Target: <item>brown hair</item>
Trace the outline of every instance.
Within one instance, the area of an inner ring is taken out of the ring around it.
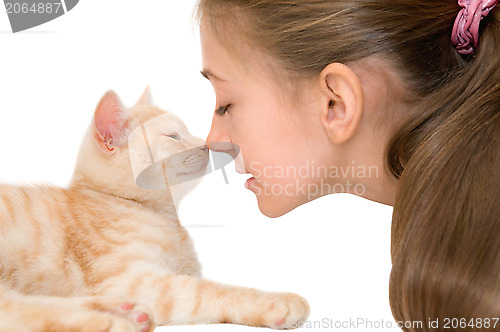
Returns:
[[[407,102],[410,107],[404,123],[393,137],[386,149],[387,168],[393,176],[399,178],[392,223],[392,271],[390,281],[390,302],[395,320],[406,322],[423,321],[423,328],[405,328],[405,330],[429,330],[428,321],[440,318],[439,329],[444,329],[444,319],[483,319],[497,317],[500,312],[499,290],[500,262],[500,169],[500,57],[497,53],[500,48],[500,9],[495,9],[481,22],[480,43],[476,53],[462,57],[452,45],[450,39],[454,21],[460,9],[456,0],[437,1],[433,0],[355,0],[349,1],[301,0],[199,0],[198,15],[208,19],[210,26],[225,45],[235,28],[243,40],[272,58],[285,74],[304,78],[317,76],[329,64],[334,62],[349,63],[376,56],[387,59],[409,85]],[[482,327],[474,320],[475,329]]]

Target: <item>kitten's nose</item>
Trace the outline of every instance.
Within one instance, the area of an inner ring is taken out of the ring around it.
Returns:
[[[206,144],[203,146],[199,148],[204,152],[208,152],[209,149],[207,145]]]

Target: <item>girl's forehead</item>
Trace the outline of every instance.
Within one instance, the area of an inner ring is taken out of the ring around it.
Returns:
[[[203,67],[202,74],[213,83],[216,82],[226,82],[231,81],[231,76],[234,76],[235,66],[234,60],[212,32],[211,29],[202,24],[200,28],[200,33],[202,53],[202,65]]]
[[[296,100],[297,96],[290,96],[290,89],[284,88],[284,82],[286,82],[283,69],[279,66],[275,59],[261,51],[251,48],[251,46],[241,40],[235,40],[231,46],[226,44],[231,41],[224,37],[222,42],[214,32],[209,24],[202,20],[200,23],[200,32],[202,55],[202,75],[209,79],[214,87],[219,92],[229,93],[233,95],[262,95],[277,94],[281,95],[285,94],[288,98],[292,97]],[[294,80],[298,81],[298,77]]]
[[[212,82],[225,83],[242,83],[247,80],[254,81],[268,81],[268,78],[263,77],[267,73],[266,66],[271,60],[265,57],[262,53],[251,48],[251,46],[241,40],[235,39],[231,41],[225,38],[222,42],[213,31],[211,27],[202,20],[200,24],[200,33],[202,57],[202,64],[203,68],[202,73],[206,77]]]

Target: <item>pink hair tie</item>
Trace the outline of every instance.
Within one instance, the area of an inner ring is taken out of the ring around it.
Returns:
[[[477,46],[479,38],[479,26],[482,19],[487,16],[492,9],[498,4],[499,0],[459,0],[458,3],[463,8],[459,13],[455,21],[453,29],[451,41],[459,53],[464,55],[471,54]]]

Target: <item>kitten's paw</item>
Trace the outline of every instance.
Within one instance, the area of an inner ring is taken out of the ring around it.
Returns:
[[[149,321],[149,316],[141,311],[131,310],[128,315],[122,318],[118,316],[113,317],[112,321],[111,328],[101,332],[122,332],[126,331],[135,332],[150,332],[154,331],[155,327],[152,322]]]
[[[265,326],[275,329],[291,329],[296,328],[307,319],[310,311],[308,302],[304,298],[292,293],[286,293],[282,294],[277,294],[273,296],[272,301],[265,310]]]
[[[135,332],[146,332],[155,330],[155,325],[153,321],[153,316],[150,309],[146,306],[134,304],[130,302],[104,297],[100,297],[98,298],[92,298],[85,304],[89,309],[107,312],[122,318],[128,323],[132,323],[136,327],[132,330]],[[118,328],[116,329],[112,326],[110,332],[119,331],[125,331]],[[116,320],[115,324],[118,326],[123,325],[121,321]],[[129,332],[129,329],[125,330]]]
[[[100,313],[103,317],[107,315],[107,324],[104,326],[97,329],[90,324],[88,326],[87,325],[83,331],[87,332],[117,332],[121,331],[134,332],[138,331],[135,325],[130,321],[122,318],[118,316],[115,316],[111,314]]]
[[[134,305],[130,303],[122,303],[119,307],[120,312],[117,313],[123,315],[133,322],[136,326],[138,332],[144,332],[153,331],[155,328],[152,317],[153,317],[151,311],[146,306],[138,305]]]

